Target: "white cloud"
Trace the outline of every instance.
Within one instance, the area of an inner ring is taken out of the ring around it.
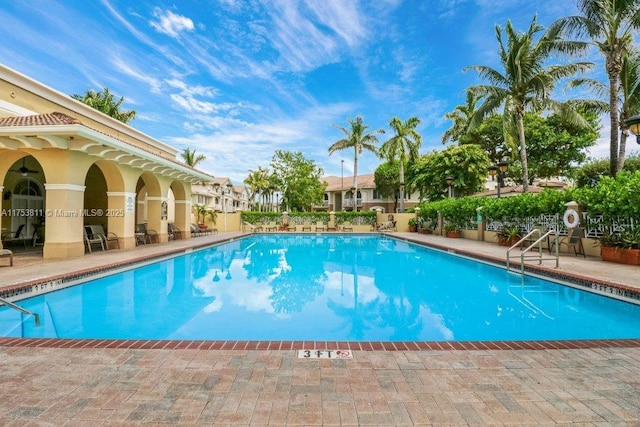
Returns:
[[[169,10],[163,11],[157,7],[153,12],[154,17],[158,19],[158,21],[151,21],[149,24],[159,32],[169,35],[170,37],[177,38],[182,31],[193,31],[194,27],[193,21],[189,18],[184,16],[175,14]]]
[[[124,74],[137,80],[149,84],[152,93],[161,93],[161,81],[138,69],[134,67],[134,65],[126,61],[114,53],[111,57],[111,63],[114,68],[118,70]]]

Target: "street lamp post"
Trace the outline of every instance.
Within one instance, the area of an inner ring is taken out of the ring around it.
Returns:
[[[448,186],[448,197],[451,198],[452,196],[452,186],[454,179],[455,178],[451,176],[447,176],[445,179],[446,182]]]
[[[497,166],[492,164],[489,168],[489,172],[492,177],[497,177],[497,198],[500,198],[501,194],[501,189],[504,185],[504,179],[508,170],[509,166],[508,162],[503,160],[504,161],[499,162]]]
[[[636,115],[631,117],[625,121],[625,124],[629,129],[632,134],[636,135],[636,143],[640,145],[640,115]]]
[[[222,209],[224,217],[224,230],[226,233],[227,229],[227,219],[226,215],[227,211],[227,204],[225,199],[225,195],[230,194],[232,194],[232,190],[233,186],[230,182],[226,185],[227,189],[221,188],[221,185],[219,183],[215,183],[213,187],[217,190],[215,191],[220,191],[221,197],[221,201]]]
[[[344,160],[340,160],[340,207],[343,212],[344,210]]]

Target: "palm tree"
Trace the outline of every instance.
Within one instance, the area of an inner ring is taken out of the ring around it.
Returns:
[[[453,111],[445,114],[445,118],[454,122],[451,128],[444,132],[442,139],[442,143],[445,144],[450,141],[456,141],[460,142],[468,133],[470,129],[474,127],[473,121],[475,118],[478,102],[482,99],[471,91],[467,90],[466,95],[466,100],[465,105],[457,105]]]
[[[578,8],[582,15],[568,17],[560,19],[558,23],[579,36],[585,35],[591,39],[605,58],[605,68],[608,76],[609,84],[610,138],[610,171],[612,177],[622,168],[624,161],[624,147],[619,146],[618,132],[620,128],[619,105],[619,81],[622,70],[625,55],[629,50],[633,41],[633,31],[640,28],[640,0],[578,0]],[[622,161],[618,160],[622,156]]]
[[[625,121],[635,114],[640,110],[640,52],[635,50],[625,55],[620,76],[620,87],[622,102],[620,117],[620,129],[621,133],[619,151],[617,170],[621,170],[624,165],[624,154],[626,150],[626,142],[628,135],[629,129]]]
[[[191,150],[190,148],[186,148],[182,151],[181,156],[185,163],[189,166],[194,167],[206,159],[206,156],[202,154],[196,154],[196,150]]]
[[[400,212],[404,212],[404,186],[405,182],[404,165],[406,161],[415,161],[418,157],[421,144],[421,135],[415,130],[421,120],[417,117],[411,117],[403,122],[398,117],[393,117],[390,122],[390,126],[396,134],[383,144],[380,150],[381,157],[386,158],[388,162],[399,161],[399,174],[400,190],[399,194],[400,202]]]
[[[260,210],[262,210],[262,206],[266,205],[266,197],[269,192],[270,182],[270,174],[268,169],[259,166],[256,171],[249,170],[250,174],[244,181],[244,183],[250,186],[251,197],[253,201],[256,196],[260,196],[262,201],[260,204]]]
[[[102,91],[96,91],[92,89],[86,91],[85,95],[71,95],[72,98],[84,103],[89,106],[108,115],[109,116],[126,124],[127,123],[135,118],[136,114],[136,110],[120,110],[125,98],[121,97],[118,101],[115,101],[114,96],[106,86]]]
[[[354,148],[354,168],[353,183],[354,193],[353,191],[354,203],[353,210],[357,212],[357,194],[358,190],[357,185],[358,155],[365,149],[377,154],[377,146],[378,140],[375,134],[383,134],[384,130],[380,129],[367,133],[365,133],[369,126],[363,124],[362,117],[358,116],[354,119],[347,119],[350,125],[351,129],[336,125],[332,125],[344,133],[345,138],[339,140],[332,144],[328,150],[330,155],[336,151],[350,148]]]
[[[477,65],[466,68],[476,70],[483,80],[487,80],[489,84],[472,86],[469,90],[485,100],[477,111],[478,120],[473,121],[477,123],[500,107],[504,108],[505,135],[515,134],[519,143],[520,158],[522,166],[523,192],[527,192],[529,180],[526,143],[524,131],[524,116],[527,109],[536,111],[551,110],[562,114],[571,122],[587,126],[585,121],[569,103],[562,103],[551,99],[551,94],[559,81],[589,69],[592,64],[583,62],[545,66],[546,61],[556,54],[574,55],[584,52],[588,46],[586,42],[562,40],[561,25],[554,24],[539,37],[538,42],[533,42],[536,35],[544,30],[537,22],[535,15],[528,29],[525,33],[515,31],[509,20],[504,31],[507,39],[503,42],[503,30],[499,25],[495,27],[501,63],[503,68],[502,72],[488,66]]]

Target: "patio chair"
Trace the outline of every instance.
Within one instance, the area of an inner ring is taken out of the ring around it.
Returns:
[[[305,221],[302,226],[302,231],[311,231],[311,226],[310,222],[306,221]]]
[[[23,231],[25,224],[20,224],[15,232],[6,232],[1,235],[1,240],[6,243],[13,242],[22,242],[26,250],[26,240]]]
[[[353,227],[351,223],[347,221],[347,222],[342,223],[341,227],[342,231],[353,231]]]
[[[102,225],[88,225],[91,229],[91,234],[94,236],[98,236],[102,238],[104,242],[105,246],[107,250],[111,249],[111,245],[116,245],[116,249],[120,249],[119,244],[119,240],[118,236],[114,233],[110,232],[105,232]]]
[[[167,223],[169,240],[173,240],[182,239],[183,237],[182,231],[177,228],[173,223]]]
[[[13,253],[11,250],[7,249],[0,249],[0,258],[8,257],[10,258],[10,262],[9,266],[13,266]]]
[[[323,221],[317,221],[316,226],[316,232],[321,231],[326,231],[326,227]]]
[[[275,221],[271,221],[265,225],[265,231],[277,231],[277,225]]]
[[[559,238],[550,243],[550,252],[554,246],[558,243],[560,250],[563,245],[567,246],[567,250],[569,253],[572,248],[576,257],[579,254],[583,255],[584,259],[586,256],[582,242],[582,238],[584,237],[584,227],[577,227],[571,229],[566,237]]]
[[[92,253],[92,245],[100,245],[101,250],[105,252],[105,247],[103,237],[98,235],[94,235],[91,226],[84,226],[84,238],[85,246],[89,253]]]
[[[136,225],[136,234],[142,234],[144,237],[145,243],[150,243],[148,244],[154,243],[153,240],[155,240],[155,243],[159,243],[159,238],[158,234],[155,230],[149,229],[148,230],[146,224],[142,223]]]

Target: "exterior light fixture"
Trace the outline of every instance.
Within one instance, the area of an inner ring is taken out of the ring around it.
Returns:
[[[446,184],[447,182],[448,188],[448,197],[451,198],[452,196],[452,185],[454,181],[454,177],[452,176],[447,176],[445,179]]]
[[[488,168],[489,174],[493,177],[497,176],[497,198],[500,198],[501,194],[501,189],[504,185],[504,179],[509,168],[509,163],[503,160],[499,162],[497,166],[496,165],[492,165]]]
[[[636,135],[636,143],[640,145],[640,115],[636,115],[631,117],[625,121],[625,124],[629,129],[632,134]]]

